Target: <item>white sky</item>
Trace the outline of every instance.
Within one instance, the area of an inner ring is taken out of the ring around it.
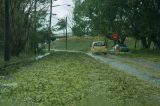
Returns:
[[[52,26],[56,25],[56,24],[58,20],[54,18],[56,18],[61,19],[66,17],[67,15],[68,19],[68,23],[71,27],[72,25],[72,20],[73,6],[73,1],[71,0],[58,0],[53,2],[53,6],[56,5],[62,5],[64,6],[53,7],[53,13],[58,14],[55,16],[53,16],[52,21]],[[68,7],[65,5],[62,4],[68,4],[72,6],[70,7]],[[68,28],[69,31],[72,31],[70,30],[72,29]]]
[[[67,16],[68,14],[69,16],[71,12],[72,14],[73,8],[72,10],[73,4],[72,0],[58,0],[53,2],[53,6],[56,5],[62,5],[64,6],[54,7],[53,8],[53,13],[56,13],[58,15],[55,17],[62,18],[63,18]],[[72,5],[72,7],[68,7],[62,4],[67,4]]]

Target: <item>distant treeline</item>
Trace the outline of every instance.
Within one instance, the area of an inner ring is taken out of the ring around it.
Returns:
[[[109,33],[116,32],[120,35],[120,39],[119,42],[123,44],[126,38],[127,37],[132,37],[136,39],[137,40],[141,40],[144,49],[148,49],[151,47],[151,43],[154,44],[155,49],[160,49],[160,0],[74,0],[75,5],[74,14],[74,24],[73,31],[74,35],[80,35],[78,36],[89,34],[93,35],[97,34],[106,35]]]

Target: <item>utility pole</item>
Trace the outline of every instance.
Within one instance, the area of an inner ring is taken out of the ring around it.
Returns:
[[[5,44],[4,57],[4,61],[9,61],[10,59],[10,27],[9,14],[9,0],[4,0],[4,4],[5,10],[4,8],[5,17],[4,15],[5,23],[4,21],[5,25],[5,31],[4,29],[5,33],[4,31],[5,40]]]
[[[52,32],[51,28],[52,18],[52,7],[53,1],[51,0],[50,5],[50,17],[49,24],[49,28],[48,32],[49,30],[48,37],[48,51],[50,51],[51,45],[51,38],[50,40]]]
[[[37,33],[37,29],[36,31],[37,27],[37,20],[36,22],[37,14],[37,0],[34,0],[35,4],[34,2],[34,33],[36,36]],[[37,43],[35,42],[33,46],[35,46],[33,48],[35,54],[37,52],[36,48],[37,50]]]
[[[37,0],[35,0],[34,9],[34,30],[36,33],[36,25],[37,27],[36,23],[37,13]]]
[[[67,51],[67,46],[68,40],[67,42],[68,39],[68,35],[67,37],[68,34],[67,29],[67,25],[68,21],[67,23],[67,16],[66,19],[66,49]]]
[[[34,9],[34,31],[36,31],[36,24],[37,12],[37,0],[35,0]]]

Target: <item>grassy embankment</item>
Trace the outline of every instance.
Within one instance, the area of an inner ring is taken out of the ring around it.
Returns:
[[[127,54],[124,55],[132,58],[141,58],[152,61],[156,62],[160,62],[160,51],[158,50],[159,51],[151,49],[147,50],[143,50],[142,47],[141,42],[139,41],[137,41],[137,48],[135,49],[134,45],[135,47],[135,40],[131,38],[128,38],[128,40],[127,38],[125,42],[131,50],[131,53]],[[153,48],[153,44],[152,43],[151,48]]]
[[[36,53],[36,54],[32,52],[26,53],[21,53],[18,57],[16,56],[11,56],[11,58],[9,62],[5,62],[4,59],[4,54],[2,50],[0,50],[0,66],[6,63],[9,64],[15,63],[21,61],[23,61],[24,59],[24,61],[28,59],[32,59],[30,58],[35,57],[42,54],[45,54],[45,51],[38,53]]]
[[[146,50],[132,50],[131,53],[127,54],[125,54],[125,56],[133,58],[137,58],[144,59],[155,62],[159,62],[160,64],[160,51]]]
[[[87,52],[90,51],[91,46],[94,41],[104,41],[104,38],[100,37],[76,37],[72,36],[74,37],[69,37],[68,42],[68,50],[74,50],[83,51]],[[66,48],[65,44],[66,46],[65,42],[65,38],[60,38],[62,39],[56,40],[53,44],[53,48],[58,49],[66,50],[64,49],[66,49],[65,46]],[[110,45],[109,47],[111,47]]]
[[[156,106],[160,105],[159,96],[160,98],[160,91],[159,87],[155,87],[145,82],[127,74],[116,70],[107,65],[102,64],[86,55],[77,53],[55,52],[57,53],[52,53],[52,55],[29,66],[18,69],[19,71],[10,75],[10,78],[6,79],[0,79],[0,85],[7,84],[12,84],[16,83],[18,85],[12,88],[0,87],[0,96],[1,106],[6,106],[9,104],[13,105],[13,101],[17,106],[25,106],[26,104],[34,106],[94,106],[104,106],[108,105],[131,106]]]
[[[160,51],[158,52],[159,51],[154,52],[153,50],[141,50],[142,46],[140,42],[141,41],[137,42],[137,49],[134,48],[134,41],[135,43],[134,39],[128,38],[125,42],[131,50],[131,52],[124,55],[132,58],[141,58],[146,59],[151,61],[160,62]],[[77,37],[70,37],[68,40],[68,50],[72,50],[87,51],[87,52],[90,51],[90,48],[93,41],[103,40],[104,42],[104,38],[100,37],[101,38],[95,37],[81,37],[83,38]],[[53,47],[56,49],[61,49],[65,50],[65,39],[61,38],[63,39],[58,40],[53,43]],[[109,40],[108,41],[108,50],[112,49],[114,44],[113,41]],[[122,56],[124,56],[123,53]]]
[[[24,66],[32,62],[34,62],[36,57],[40,55],[42,55],[46,52],[42,52],[40,53],[35,54],[33,53],[27,53],[29,54],[24,53],[19,56],[20,57],[12,56],[9,62],[5,62],[4,59],[4,57],[2,53],[0,56],[0,77],[3,76],[10,74],[8,73],[13,73],[17,71],[15,70],[19,68],[19,66]],[[4,68],[4,66],[6,67],[8,68]]]

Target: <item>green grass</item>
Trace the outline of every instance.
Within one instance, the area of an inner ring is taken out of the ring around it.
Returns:
[[[90,51],[91,46],[93,42],[94,41],[103,40],[101,41],[105,40],[102,38],[98,39],[100,38],[90,37],[69,37],[68,40],[68,50],[72,50],[85,51]],[[65,50],[66,49],[65,38],[61,38],[61,39],[54,42],[53,44],[53,48],[58,49]]]
[[[131,53],[130,53],[126,55],[126,54],[124,55],[130,57],[135,58],[141,58],[152,61],[156,62],[160,62],[160,51],[154,51],[151,49],[147,50],[143,50],[142,47],[142,45],[140,41],[137,41],[137,48],[135,49],[134,45],[135,47],[135,40],[132,38],[127,38],[125,42],[131,50]],[[152,49],[153,45],[153,43],[151,46]]]
[[[124,55],[132,58],[139,58],[148,60],[156,62],[160,62],[160,51],[146,50],[131,50],[131,53]]]
[[[95,41],[99,41],[99,40],[103,41],[106,40],[102,37],[70,37],[68,40],[68,49],[71,50],[87,51],[90,51],[90,48],[93,42]],[[53,47],[57,49],[65,49],[66,45],[65,47],[66,43],[65,45],[65,38],[62,38],[58,40],[53,43]],[[127,38],[125,42],[125,44],[127,44],[129,48],[134,49],[134,44],[133,46],[134,42],[134,39],[128,38]],[[113,48],[114,46],[114,42],[111,40],[106,41],[108,42],[108,48],[109,50]],[[140,49],[140,42],[138,42],[137,45],[137,49]]]
[[[75,53],[57,52],[53,52],[52,54],[44,59],[32,64],[32,65],[24,67],[19,69],[19,71],[10,75],[12,78],[7,80],[3,79],[0,80],[0,84],[16,83],[19,85],[14,88],[0,88],[0,101],[4,103],[9,103],[13,101],[21,106],[26,104],[34,106],[99,106],[113,105],[126,106],[132,106],[130,105],[137,106],[156,106],[160,105],[160,101],[158,101],[160,96],[160,91],[159,87],[155,87],[144,81],[138,79],[125,73],[116,70],[107,65],[102,64],[99,62],[84,54]]]
[[[33,53],[27,53],[29,54],[24,53],[19,56],[20,57],[12,56],[9,62],[5,62],[4,59],[4,58],[1,54],[0,58],[1,56],[0,61],[0,67],[1,69],[2,67],[2,71],[0,68],[0,77],[1,76],[8,75],[8,74],[16,72],[16,69],[20,68],[18,67],[20,66],[24,66],[26,64],[31,63],[29,62],[34,61],[34,58],[42,54],[42,55],[47,51],[43,51],[45,52],[35,54]],[[7,65],[7,69],[5,70],[3,67],[6,65]]]

